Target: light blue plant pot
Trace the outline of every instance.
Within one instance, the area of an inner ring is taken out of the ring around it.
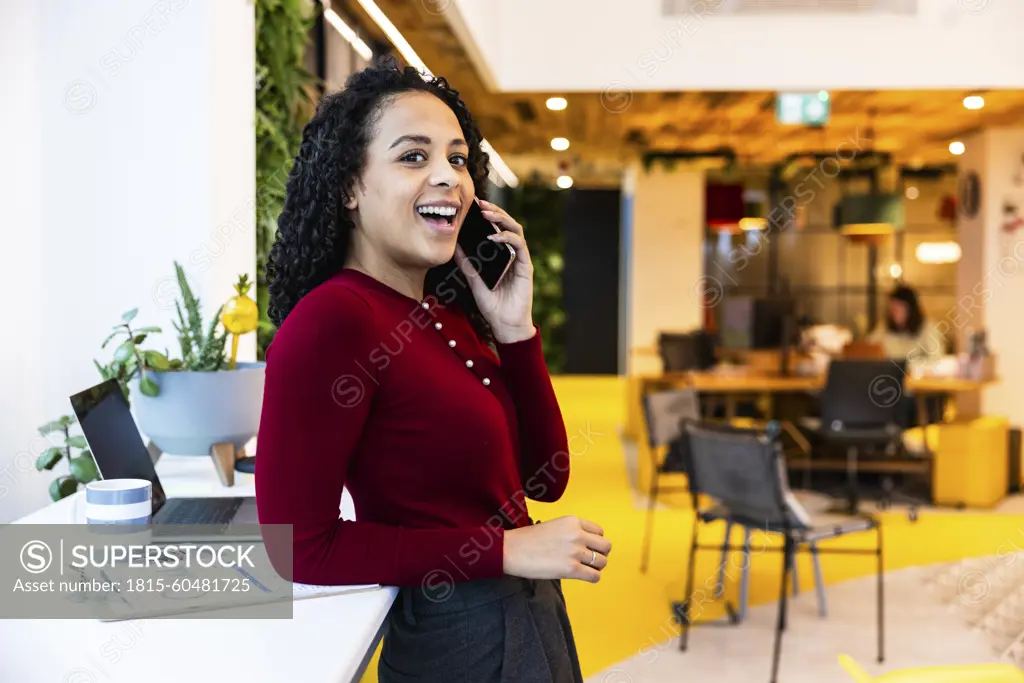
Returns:
[[[158,396],[150,397],[141,393],[138,376],[130,382],[131,403],[141,432],[166,454],[209,456],[213,444],[230,442],[240,448],[257,435],[262,408],[265,374],[265,362],[239,362],[234,370],[211,372],[176,371],[149,373],[160,388]]]

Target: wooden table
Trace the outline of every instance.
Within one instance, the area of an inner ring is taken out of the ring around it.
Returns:
[[[742,398],[762,396],[768,399],[767,417],[773,417],[774,397],[779,394],[804,394],[819,391],[825,387],[826,375],[797,376],[748,371],[740,369],[724,371],[694,371],[654,374],[639,374],[628,377],[626,421],[622,435],[636,441],[638,446],[638,485],[644,493],[648,489],[651,472],[651,457],[647,442],[646,426],[644,422],[642,398],[648,392],[670,388],[690,386],[704,396],[719,396],[725,403],[726,418],[735,418],[737,402]],[[908,376],[905,380],[905,390],[915,394],[919,420],[922,425],[927,425],[926,396],[947,396],[979,390],[998,381],[997,379],[984,380],[932,377],[913,378]]]

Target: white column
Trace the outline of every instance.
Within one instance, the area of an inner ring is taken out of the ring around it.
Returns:
[[[4,107],[16,119],[4,127],[16,147],[3,172],[17,175],[6,187],[19,187],[14,216],[21,216],[4,231],[21,233],[3,276],[6,297],[20,299],[14,308],[21,334],[5,333],[4,366],[15,363],[22,379],[20,394],[4,381],[4,402],[19,404],[18,416],[0,423],[0,471],[22,450],[35,456],[44,445],[29,446],[38,424],[70,412],[68,396],[101,380],[92,360],[108,361],[112,349],[99,346],[125,310],[138,307],[137,324],[163,327],[163,338],[153,338],[151,347],[180,354],[173,323],[176,292],[173,261],[181,263],[202,303],[206,323],[233,292],[232,286],[242,272],[255,282],[254,9],[249,0],[114,0],[97,4],[46,0],[39,3],[5,3],[0,11],[6,53],[0,69],[5,83],[13,78],[15,107]],[[55,475],[67,473],[63,462],[55,472],[27,472],[15,491],[0,501],[0,523],[47,502],[46,488]],[[240,343],[239,359],[255,358],[255,336],[251,334]]]
[[[1004,231],[1004,207],[1007,203],[1017,205],[1017,215],[1024,218],[1024,129],[993,129],[964,140],[967,150],[960,159],[958,183],[962,188],[969,173],[977,174],[980,188],[980,203],[976,217],[964,215],[962,191],[958,231],[962,252],[958,273],[958,303],[944,320],[957,335],[962,349],[965,333],[970,328],[987,330],[989,349],[997,356],[995,369],[1001,381],[985,391],[981,407],[985,414],[1007,415],[1013,425],[1024,425],[1024,404],[1020,400],[1020,387],[1024,385],[1024,359],[1019,352],[1024,338],[1024,318],[1021,314],[1021,301],[1024,297],[1024,228],[1019,227],[1013,232]]]
[[[655,357],[630,352],[639,347],[655,347],[659,331],[689,332],[702,326],[702,298],[707,284],[703,272],[704,171],[682,168],[668,172],[655,164],[649,171],[637,166],[628,171],[624,186],[624,237],[625,266],[623,276],[625,280],[626,370],[628,374],[659,371],[661,362]]]

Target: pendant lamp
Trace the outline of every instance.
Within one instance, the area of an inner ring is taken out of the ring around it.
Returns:
[[[836,221],[840,228],[840,232],[855,242],[878,244],[903,226],[903,208],[902,199],[899,195],[884,193],[871,193],[869,194],[853,194],[843,196],[836,209]]]
[[[743,186],[739,184],[707,184],[705,190],[705,211],[706,223],[711,230],[718,232],[735,233],[739,232],[740,223],[745,216],[746,210],[743,197]]]

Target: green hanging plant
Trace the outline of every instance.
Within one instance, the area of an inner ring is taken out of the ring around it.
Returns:
[[[255,0],[256,53],[256,208],[257,288],[256,297],[259,313],[257,336],[258,358],[262,360],[276,330],[267,315],[268,297],[265,267],[277,228],[277,221],[283,207],[287,178],[299,147],[303,127],[311,116],[318,96],[316,89],[318,80],[303,67],[317,5],[303,0]]]
[[[566,358],[564,325],[565,317],[563,296],[564,238],[561,219],[564,191],[552,189],[540,179],[532,179],[509,193],[509,203],[508,212],[522,224],[528,237],[531,256],[534,266],[534,292],[533,311],[534,321],[540,329],[546,364],[551,375],[564,372]]]

